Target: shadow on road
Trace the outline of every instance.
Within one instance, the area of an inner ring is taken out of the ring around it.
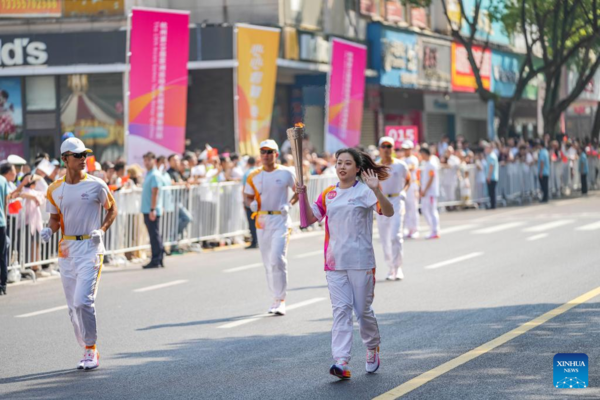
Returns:
[[[536,317],[559,306],[559,304],[530,304],[506,307],[379,314],[378,318],[382,338],[381,353],[382,367],[377,374],[367,375],[364,370],[364,348],[356,331],[351,365],[353,377],[349,382],[340,382],[327,374],[330,363],[330,332],[321,330],[305,334],[282,334],[280,329],[268,335],[248,335],[246,326],[223,331],[223,337],[215,339],[197,339],[172,343],[169,349],[153,350],[153,343],[147,342],[147,351],[111,354],[104,350],[101,369],[88,373],[72,370],[51,371],[0,379],[0,397],[8,399],[64,399],[79,398],[102,399],[262,399],[370,399],[511,330]],[[406,399],[518,399],[563,398],[574,395],[580,398],[600,398],[600,368],[593,364],[590,368],[590,389],[566,392],[552,388],[552,356],[559,352],[585,352],[592,363],[600,359],[600,350],[594,345],[600,338],[600,303],[588,303],[577,307],[520,337],[442,376],[407,395]],[[215,322],[216,320],[151,326],[139,330],[146,330],[176,327],[184,329]],[[281,319],[287,328],[298,322]],[[273,323],[264,319],[253,324]],[[243,316],[219,321],[232,321]]]

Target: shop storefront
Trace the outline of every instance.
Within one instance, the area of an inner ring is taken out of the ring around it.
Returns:
[[[0,72],[0,88],[3,92],[2,121],[0,136],[0,153],[21,154],[29,160],[33,159],[37,152],[49,152],[51,157],[58,157],[61,133],[71,130],[96,152],[97,159],[110,158],[121,155],[124,138],[123,119],[123,76],[125,56],[125,32],[85,32],[52,34],[2,35],[2,56]],[[1,159],[8,154],[0,154]]]
[[[424,109],[423,92],[420,88],[419,79],[419,61],[418,36],[414,33],[398,29],[386,27],[379,23],[373,23],[368,26],[368,31],[370,58],[370,67],[378,72],[378,77],[368,80],[372,84],[380,85],[380,106],[378,120],[383,123],[378,136],[385,132],[385,127],[416,126],[420,133],[423,129],[422,119]]]
[[[576,137],[582,139],[590,136],[596,111],[600,100],[600,72],[596,72],[595,75],[582,92],[575,102],[571,104],[565,113],[565,132],[571,137]],[[577,82],[578,76],[577,72],[573,71],[569,71],[567,85],[568,93],[571,93],[574,87]]]

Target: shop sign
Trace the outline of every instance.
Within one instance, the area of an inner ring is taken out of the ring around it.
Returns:
[[[419,57],[418,82],[420,87],[442,90],[449,90],[451,86],[451,47],[449,43],[442,42],[419,37],[418,41]]]
[[[418,133],[418,126],[386,126],[385,128],[386,136],[392,137],[394,139],[396,148],[400,147],[405,140],[410,140],[414,143],[418,143],[419,136]]]
[[[62,0],[0,0],[0,18],[37,18],[60,17],[62,14]]]
[[[477,89],[477,85],[474,74],[471,67],[465,47],[457,43],[452,43],[452,90],[462,92],[473,92]],[[473,46],[472,50],[474,58],[479,68],[484,88],[489,89],[491,76],[491,50],[477,46]]]
[[[381,85],[395,87],[404,87],[413,88],[418,86],[418,63],[417,40],[417,35],[410,33],[388,30],[384,30],[382,40],[382,58]]]
[[[511,42],[505,31],[501,21],[492,21],[490,14],[496,11],[493,7],[499,4],[499,2],[492,0],[463,0],[462,3],[465,13],[469,19],[472,19],[477,5],[480,7],[479,16],[477,23],[477,28],[475,38],[481,40],[503,45],[509,45]],[[462,23],[461,31],[463,35],[468,36],[471,34],[470,27],[464,19]]]

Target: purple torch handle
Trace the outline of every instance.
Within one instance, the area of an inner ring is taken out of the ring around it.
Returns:
[[[305,228],[309,226],[306,208],[307,205],[306,201],[307,195],[304,191],[304,193],[299,193],[298,197],[299,201],[300,217],[300,226],[301,228]]]

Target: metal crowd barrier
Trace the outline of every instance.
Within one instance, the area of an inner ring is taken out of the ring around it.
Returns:
[[[185,187],[181,186],[166,187],[161,190],[163,212],[160,222],[160,230],[164,244],[170,246],[192,245],[203,241],[241,238],[248,230],[243,203],[242,185],[238,181]],[[31,267],[57,263],[59,235],[54,235],[49,243],[42,243],[37,229],[32,229],[27,211],[28,200],[20,200],[23,206],[17,215],[8,215],[8,231],[9,241],[8,264],[13,273],[29,274],[35,279]],[[117,218],[105,237],[105,247],[109,256],[135,258],[137,252],[151,248],[143,216],[140,212],[142,190],[138,189],[122,190],[113,193],[119,210]],[[487,204],[489,200],[485,178],[486,172],[476,165],[472,164],[455,169],[443,167],[440,171],[440,197],[438,203],[440,207],[462,205]],[[540,187],[536,165],[527,165],[519,162],[500,166],[499,177],[496,191],[499,204],[523,204],[539,198]],[[564,163],[559,161],[552,163],[550,171],[550,193],[553,198],[571,195],[582,187],[578,161]],[[309,201],[314,201],[323,190],[338,181],[335,175],[309,176],[307,187]],[[600,189],[600,164],[597,158],[589,158],[588,190]],[[294,226],[299,227],[299,207],[293,207],[290,213]],[[48,222],[49,216],[43,204],[39,207],[44,227]]]

